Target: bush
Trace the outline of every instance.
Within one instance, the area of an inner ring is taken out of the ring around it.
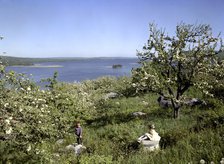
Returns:
[[[189,135],[189,131],[185,129],[171,129],[171,130],[162,135],[161,138],[160,144],[161,148],[165,148],[164,149],[168,147],[171,147],[176,145],[178,141],[180,141],[184,138]]]
[[[112,158],[112,156],[96,155],[92,155],[90,156],[82,156],[79,161],[80,163],[81,164],[100,164],[98,163],[103,164],[111,164],[113,163]]]

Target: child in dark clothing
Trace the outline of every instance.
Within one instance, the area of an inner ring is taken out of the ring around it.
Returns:
[[[82,130],[81,125],[78,121],[76,124],[75,131],[75,133],[77,137],[77,142],[78,144],[82,144]]]

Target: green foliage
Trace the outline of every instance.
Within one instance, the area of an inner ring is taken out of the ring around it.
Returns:
[[[212,31],[210,25],[190,25],[182,23],[176,27],[176,36],[171,37],[166,34],[164,30],[158,30],[154,24],[150,24],[150,36],[148,42],[143,48],[143,52],[138,52],[138,54],[142,67],[133,71],[133,85],[136,89],[137,92],[153,91],[170,99],[174,113],[174,118],[179,117],[179,109],[184,100],[184,93],[192,87],[196,87],[205,94],[212,96],[211,91],[212,88],[217,85],[224,86],[221,82],[224,77],[224,62],[217,59],[217,54],[218,44],[221,44],[221,38],[212,36]]]
[[[71,58],[24,58],[18,57],[4,56],[0,56],[2,63],[7,66],[14,66],[14,65],[18,66],[20,65],[25,66],[29,66],[34,65],[34,63],[53,62],[57,62],[72,61],[82,60],[86,60],[86,58],[75,58],[77,57]]]
[[[50,84],[45,85],[47,86],[44,86],[52,90],[55,86],[57,83],[58,72],[54,72],[54,74],[52,78],[42,79],[42,82],[46,82]]]
[[[222,101],[215,98],[210,98],[206,101],[209,105],[202,108],[192,108],[186,107],[182,112],[182,117],[178,120],[174,120],[170,118],[170,110],[159,109],[156,99],[157,95],[152,93],[143,95],[133,96],[130,78],[125,77],[119,78],[104,77],[91,81],[86,81],[82,83],[60,83],[56,81],[52,87],[42,90],[31,81],[24,75],[13,72],[5,72],[3,68],[0,79],[0,93],[0,114],[0,163],[106,163],[142,163],[186,163],[190,162],[194,163],[198,163],[202,158],[209,162],[213,161],[217,164],[224,156],[224,147],[223,106]],[[152,122],[156,125],[156,130],[162,138],[161,141],[161,150],[154,152],[144,152],[136,142],[137,138],[147,131],[147,125]],[[87,147],[86,151],[79,156],[75,156],[73,152],[66,152],[64,147],[75,142],[74,129],[74,120],[79,120],[83,128],[83,143]],[[105,95],[111,92],[119,93],[119,97],[112,99],[105,99]],[[136,117],[131,114],[138,111],[146,113],[146,115],[141,117]],[[186,93],[190,96],[194,96],[201,95],[193,89]],[[56,140],[64,138],[64,143],[57,145]]]
[[[170,146],[173,146],[177,144],[177,142],[186,137],[189,133],[190,132],[185,129],[179,129],[178,131],[175,129],[171,129],[173,130],[168,131],[164,134],[163,135],[161,140],[160,145],[162,148],[166,148]]]
[[[81,157],[80,162],[79,160],[80,164],[91,164],[89,163],[94,164],[100,164],[98,163],[103,164],[111,164],[113,163],[112,156],[96,155],[90,155],[92,156],[87,156]]]

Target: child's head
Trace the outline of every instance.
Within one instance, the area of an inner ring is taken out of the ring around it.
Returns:
[[[81,126],[80,122],[76,122],[76,127],[80,127]]]
[[[155,129],[155,125],[153,124],[149,124],[148,127],[149,130]]]

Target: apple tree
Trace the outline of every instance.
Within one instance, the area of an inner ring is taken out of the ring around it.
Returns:
[[[158,29],[155,24],[150,24],[149,32],[150,32],[148,41],[143,48],[143,50],[137,52],[141,65],[141,67],[133,70],[132,77],[132,84],[136,89],[137,92],[144,91],[152,91],[161,95],[170,100],[173,111],[173,117],[178,119],[181,105],[183,101],[185,92],[192,87],[196,87],[205,94],[212,96],[211,91],[214,85],[224,85],[218,82],[224,78],[224,62],[217,58],[217,54],[223,50],[222,41],[220,35],[214,37],[210,26],[205,24],[195,25],[181,23],[176,26],[176,31],[175,36],[170,36],[162,29]]]

